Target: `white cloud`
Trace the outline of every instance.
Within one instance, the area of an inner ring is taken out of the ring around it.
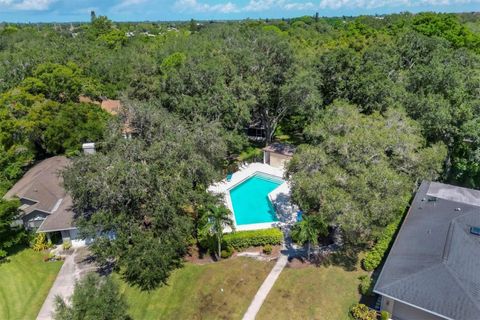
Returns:
[[[209,5],[208,8],[209,11],[225,13],[235,12],[237,9],[236,5],[230,2],[222,4]]]
[[[269,9],[276,5],[277,1],[273,0],[250,0],[248,4],[244,7],[243,6],[242,11],[249,12],[255,12],[264,11]]]
[[[197,0],[177,0],[174,5],[174,9],[181,12],[218,12],[223,13],[246,12],[257,12],[266,11],[273,8],[277,8],[287,10],[298,10],[313,9],[317,7],[313,2],[290,2],[286,0],[251,0],[243,6],[238,6],[231,2],[215,4],[211,4],[200,2]]]
[[[270,9],[275,8],[286,10],[300,10],[313,9],[317,7],[314,3],[310,2],[290,2],[286,0],[250,0],[247,5],[241,8],[241,11],[248,12],[256,12],[265,11]]]
[[[36,11],[43,11],[48,10],[51,4],[57,0],[22,0],[18,1],[14,0],[0,0],[0,8],[10,10]]]
[[[177,0],[174,5],[174,9],[181,12],[213,12],[228,13],[237,12],[238,10],[237,6],[231,2],[216,4],[210,4],[198,2],[197,0]]]
[[[302,1],[294,2],[287,0],[251,0],[243,6],[239,6],[231,2],[212,4],[201,2],[203,0],[177,0],[174,5],[174,9],[181,12],[217,12],[224,13],[247,12],[260,12],[267,11],[271,9],[278,9],[290,11],[313,10],[321,10],[330,9],[332,10],[365,8],[370,9],[390,7],[396,8],[401,7],[405,8],[423,6],[450,6],[464,4],[480,3],[480,0],[321,0],[313,2],[309,1],[304,2]]]
[[[286,3],[283,7],[287,10],[303,10],[314,9],[317,7],[314,3],[310,2],[303,3],[299,2],[295,2],[291,3]]]
[[[319,6],[320,9],[332,9],[337,10],[341,8],[368,8],[368,9],[384,7],[410,6],[411,0],[389,0],[391,1],[385,0],[321,0]]]
[[[321,9],[332,9],[337,10],[343,8],[367,8],[369,9],[385,7],[403,7],[434,6],[450,6],[462,4],[480,3],[480,0],[320,0],[319,7]]]
[[[146,2],[148,1],[146,0],[121,0],[118,4],[112,7],[112,9],[117,10],[119,10],[137,6]]]

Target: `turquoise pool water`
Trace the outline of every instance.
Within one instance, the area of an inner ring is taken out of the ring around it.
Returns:
[[[268,198],[268,194],[284,182],[280,179],[265,175],[255,174],[230,190],[230,195],[236,222],[237,225],[241,225],[258,223],[262,223],[278,221],[273,206]]]

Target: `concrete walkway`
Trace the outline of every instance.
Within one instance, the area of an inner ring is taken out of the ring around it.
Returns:
[[[75,253],[67,256],[45,301],[37,317],[37,320],[48,320],[53,319],[53,313],[55,309],[55,300],[57,295],[65,299],[70,296],[73,292],[76,279],[76,274]]]
[[[263,303],[274,284],[278,278],[283,269],[286,265],[288,261],[288,255],[282,254],[278,259],[275,265],[259,289],[256,294],[254,298],[243,317],[243,320],[254,320]]]

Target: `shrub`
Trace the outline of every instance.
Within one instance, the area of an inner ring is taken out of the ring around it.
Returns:
[[[68,241],[63,242],[62,247],[63,245],[63,250],[67,250],[71,249],[72,245],[72,243],[69,239]]]
[[[15,221],[18,216],[19,212],[20,202],[19,200],[5,200],[0,197],[0,260],[4,259],[8,255],[8,251],[14,246],[23,242],[26,238],[26,234],[23,227],[16,224]],[[3,179],[2,175],[5,176],[5,172],[0,175],[0,193],[3,186]],[[0,150],[0,158],[1,159],[3,155]],[[0,160],[1,164],[2,160]]]
[[[199,245],[210,253],[213,254],[217,254],[218,249],[217,245],[217,241],[215,237],[211,235],[210,235],[200,238],[199,241]],[[225,249],[227,246],[224,240],[222,240],[222,249]]]
[[[45,256],[44,256],[43,260],[46,262],[55,260],[56,259],[56,255],[52,252],[50,252]]]
[[[272,253],[272,246],[268,244],[264,246],[263,249],[263,253],[269,255]]]
[[[359,277],[360,282],[359,289],[360,293],[365,296],[371,296],[373,293],[373,279],[370,277],[366,275],[363,275]]]
[[[366,305],[362,304],[354,304],[350,309],[350,313],[355,320],[375,320],[377,319],[377,315],[375,310],[373,310],[369,309]]]
[[[372,249],[368,252],[362,262],[363,266],[366,271],[371,271],[378,267],[382,261],[385,254],[389,248],[393,238],[400,223],[401,219],[397,219],[397,220],[387,226]]]
[[[234,250],[233,249],[231,246],[227,246],[226,248],[221,251],[221,258],[224,259],[228,258],[232,256]]]
[[[101,277],[95,273],[89,273],[77,282],[76,282],[73,294],[68,301],[64,301],[62,297],[57,296],[55,299],[55,313],[52,317],[57,320],[88,319],[95,319],[104,320],[108,319],[123,320],[132,319],[127,313],[129,309],[124,296],[119,289],[117,284],[109,277]]]
[[[46,234],[42,232],[43,233],[38,233],[35,237],[33,241],[32,248],[35,251],[42,251],[48,249],[50,246],[51,248],[51,241],[47,242],[46,238]]]
[[[283,233],[279,229],[275,228],[270,228],[270,229],[235,232],[224,235],[224,241],[226,245],[238,250],[239,249],[245,248],[253,246],[257,246],[276,245],[281,243],[283,239]]]
[[[263,156],[263,152],[261,148],[248,147],[246,150],[241,153],[238,157],[238,161],[243,162],[241,161],[246,161],[258,159],[262,157]]]
[[[381,320],[388,320],[390,319],[390,315],[389,312],[385,311],[381,311]]]

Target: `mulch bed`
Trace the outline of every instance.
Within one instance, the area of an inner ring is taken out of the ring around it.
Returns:
[[[305,256],[299,255],[298,256],[289,258],[289,260],[286,267],[291,268],[298,268],[296,269],[311,267],[319,267],[323,265],[328,265],[330,260],[329,256],[312,254],[311,258],[308,261]]]
[[[315,267],[316,265],[303,258],[299,257],[294,257],[296,258],[290,258],[286,266],[288,268],[300,269],[312,267]]]
[[[215,262],[214,258],[212,256],[205,252],[200,251],[200,249],[196,246],[193,246],[189,247],[187,255],[184,258],[185,261],[188,262],[195,264],[199,264],[200,265]]]
[[[188,254],[184,257],[184,261],[199,265],[206,264],[216,262],[215,258],[202,250],[201,250],[196,246],[190,246],[188,252]],[[247,252],[258,253],[262,252],[263,248],[261,247],[250,247],[244,249],[241,251],[233,253],[232,257],[236,257],[239,252]],[[277,246],[272,246],[272,253],[269,255],[265,255],[266,257],[273,258],[277,258],[280,254],[281,250],[281,246],[279,245]]]
[[[234,257],[237,253],[243,252],[260,253],[264,252],[263,251],[263,247],[259,246],[260,247],[249,247],[242,250],[234,253]],[[270,255],[266,255],[264,256],[275,258],[279,256],[282,248],[280,245],[276,245],[278,246],[272,246],[272,251]]]

